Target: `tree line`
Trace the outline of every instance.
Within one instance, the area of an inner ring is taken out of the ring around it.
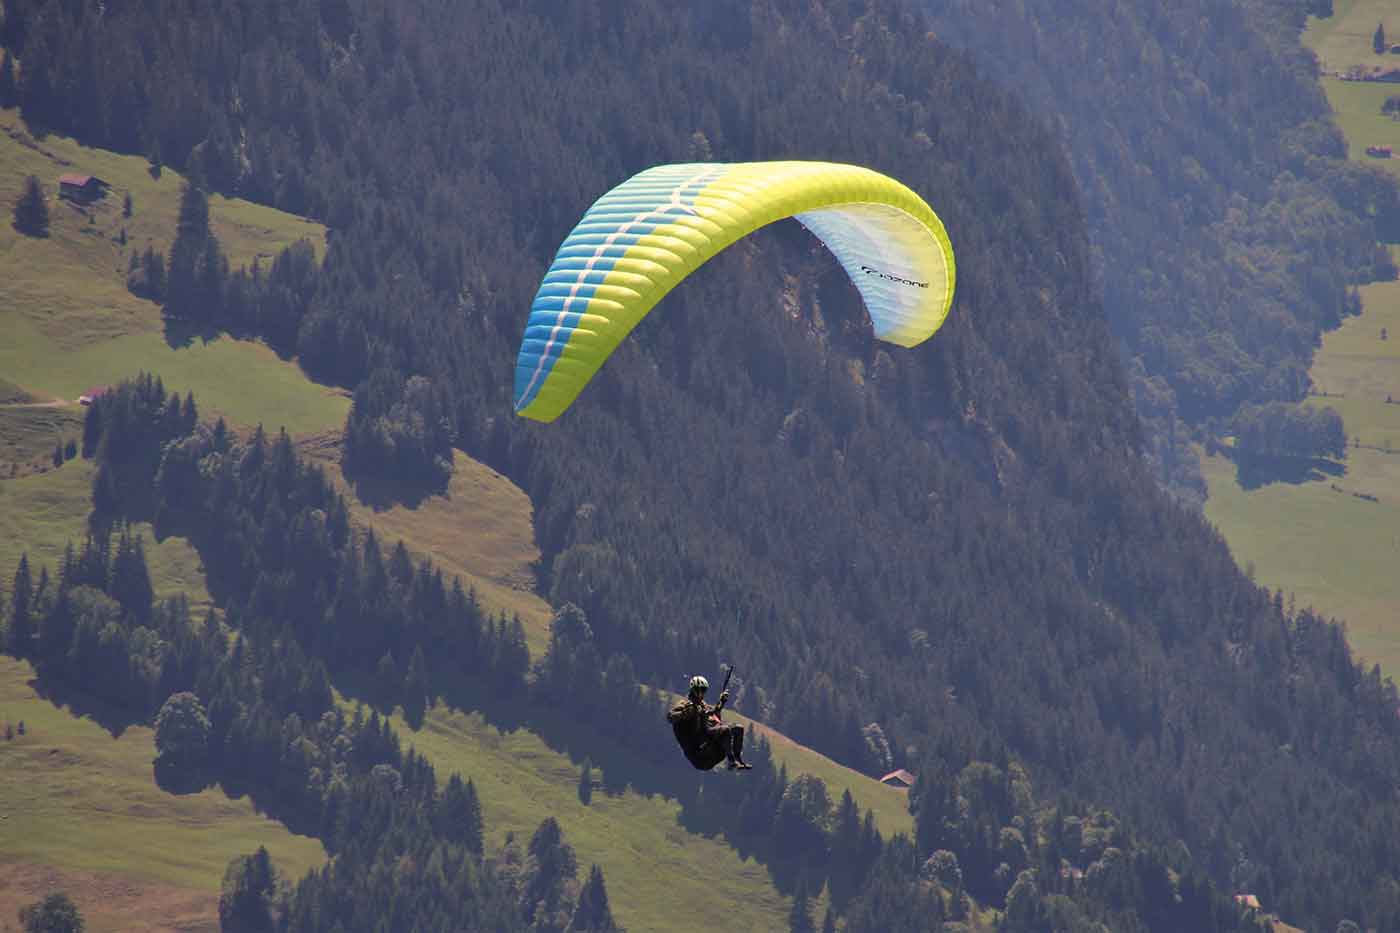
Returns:
[[[1231,427],[1235,434],[1237,451],[1245,457],[1326,458],[1346,458],[1347,437],[1341,417],[1330,407],[1319,408],[1275,402],[1262,405],[1244,405],[1232,420]]]
[[[68,547],[54,582],[22,558],[14,579],[5,634],[9,652],[31,660],[45,679],[81,686],[125,719],[156,724],[157,779],[177,792],[217,781],[233,793],[245,792],[295,830],[317,835],[337,859],[280,899],[256,862],[237,862],[224,900],[280,918],[277,930],[333,929],[329,916],[358,918],[344,929],[374,929],[364,897],[398,903],[376,882],[376,867],[408,856],[439,868],[398,891],[427,912],[394,917],[463,916],[469,929],[495,922],[428,896],[445,877],[485,891],[504,875],[503,907],[518,910],[511,929],[607,929],[577,925],[579,913],[607,900],[600,875],[578,887],[572,870],[530,881],[533,850],[547,844],[554,864],[568,865],[555,827],[541,826],[527,855],[483,852],[480,804],[471,783],[456,777],[438,788],[430,765],[402,744],[381,714],[400,704],[414,729],[435,697],[466,704],[460,685],[472,681],[543,712],[569,708],[567,729],[595,754],[608,754],[609,793],[627,784],[616,776],[630,758],[673,766],[660,789],[682,802],[681,824],[696,833],[722,833],[743,854],[765,861],[779,888],[793,894],[795,925],[826,886],[832,910],[852,930],[888,929],[893,918],[918,930],[971,920],[972,897],[1027,918],[1007,929],[1034,929],[1049,911],[1089,930],[1097,917],[1113,917],[1122,929],[1169,930],[1185,916],[1212,918],[1202,929],[1236,929],[1237,915],[1223,894],[1203,881],[1168,886],[1164,904],[1152,909],[1137,893],[1034,878],[1060,872],[1059,857],[1090,861],[1079,849],[1042,847],[1034,827],[1047,818],[1024,785],[1015,794],[996,765],[976,762],[958,777],[952,828],[940,835],[925,830],[933,810],[922,808],[919,839],[885,839],[847,791],[839,802],[812,776],[790,778],[761,739],[750,756],[757,767],[741,781],[696,781],[664,732],[665,699],[641,687],[626,656],[603,657],[583,610],[567,603],[556,613],[548,649],[526,678],[520,623],[488,619],[470,594],[425,562],[415,565],[400,543],[386,557],[371,533],[358,540],[347,523],[345,506],[315,466],[302,461],[284,433],[271,442],[259,431],[241,440],[220,423],[184,427],[174,413],[194,409],[192,398],[167,395],[158,379],[143,375],[96,400],[94,503],[104,482],[196,543],[223,614],[193,621],[183,596],[155,603],[142,542],[125,523],[138,515],[109,512],[80,548]],[[359,683],[372,705],[349,714],[334,702],[330,679]],[[1120,832],[1110,839],[1126,857],[1149,851]],[[915,799],[943,784],[930,772]],[[392,657],[413,648],[406,674]],[[137,455],[135,442],[161,450],[159,457]],[[916,845],[938,853],[910,862]],[[1022,783],[1025,772],[1001,762]]]
[[[8,653],[32,662],[43,679],[81,689],[105,704],[103,719],[157,724],[157,780],[179,793],[216,781],[232,794],[246,793],[294,830],[316,835],[336,859],[283,892],[270,882],[265,852],[249,858],[227,883],[220,916],[225,929],[370,930],[454,925],[474,929],[615,931],[599,869],[580,886],[573,854],[551,818],[540,825],[525,856],[509,844],[497,860],[484,851],[481,807],[473,784],[455,774],[442,786],[427,761],[402,743],[380,711],[336,705],[324,661],[306,655],[294,631],[265,618],[240,623],[234,615],[193,620],[183,595],[155,603],[141,539],[118,522],[115,550],[105,524],[65,555],[55,580],[43,568],[35,581],[26,556],[15,571],[3,635]],[[159,381],[148,377],[122,386],[98,401],[96,455],[118,489],[126,489],[141,467],[136,445],[161,447],[172,441],[158,436],[166,399]],[[243,473],[263,493],[274,488],[277,460],[266,458]],[[393,870],[408,858],[422,867],[423,878],[401,883]],[[151,430],[129,434],[132,414]],[[94,480],[94,500],[103,486]]]

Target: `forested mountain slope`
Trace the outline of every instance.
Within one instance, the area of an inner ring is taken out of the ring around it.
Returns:
[[[454,444],[500,468],[531,494],[550,597],[582,606],[601,654],[624,653],[641,679],[661,685],[725,659],[740,663],[739,706],[842,761],[873,772],[901,764],[919,772],[919,837],[904,865],[950,849],[963,859],[968,891],[1007,908],[1011,928],[1034,929],[1082,868],[1113,929],[1182,929],[1174,904],[1216,904],[1194,885],[1255,893],[1294,922],[1321,929],[1349,916],[1379,927],[1395,923],[1400,725],[1394,688],[1353,666],[1340,631],[1255,589],[1197,515],[1166,500],[1142,463],[1126,380],[1100,306],[1077,188],[1054,137],[897,2],[560,3],[389,1],[267,4],[222,0],[193,13],[180,2],[84,4],[11,0],[3,41],[18,53],[25,118],[187,166],[210,183],[326,219],[333,232],[314,290],[270,309],[227,293],[191,309],[208,326],[256,332],[318,373],[357,388],[346,437],[354,469],[439,483]],[[917,352],[876,349],[853,288],[794,224],[765,231],[704,267],[636,332],[568,417],[551,426],[519,424],[509,413],[510,374],[527,303],[554,247],[597,194],[650,163],[712,157],[727,160],[798,157],[867,163],[924,193],[947,224],[960,260],[959,293],[947,327]],[[1159,852],[1123,857],[1121,825]],[[1038,882],[1016,878],[1025,862],[1043,869]]]
[[[1178,418],[1197,426],[1230,417],[1243,402],[1301,399],[1308,387],[1307,369],[1320,335],[1360,308],[1350,286],[1395,274],[1394,266],[1375,240],[1400,231],[1400,203],[1393,180],[1377,170],[1345,162],[1346,147],[1316,81],[1316,64],[1298,40],[1306,16],[1320,0],[1188,0],[1170,3],[1105,0],[1024,0],[1011,6],[958,0],[921,0],[942,39],[970,51],[992,79],[1024,96],[1070,153],[1089,224],[1109,322],[1128,350],[1136,399],[1164,482],[1205,492]]]

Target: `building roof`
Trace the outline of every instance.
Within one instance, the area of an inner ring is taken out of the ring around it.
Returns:
[[[1235,896],[1235,900],[1244,907],[1256,910],[1260,909],[1261,905],[1256,895],[1250,894],[1239,894]]]
[[[108,186],[107,182],[96,176],[86,174],[66,173],[59,176],[59,183],[63,185],[73,185],[79,187],[85,187],[91,183],[95,183],[101,186]]]
[[[898,769],[887,774],[880,779],[882,783],[888,784],[897,781],[907,785],[912,785],[916,780],[916,776],[907,770],[903,769]]]

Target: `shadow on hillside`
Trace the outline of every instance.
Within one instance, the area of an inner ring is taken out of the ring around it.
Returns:
[[[644,797],[661,797],[680,806],[675,825],[687,832],[710,839],[722,838],[741,859],[753,859],[763,866],[776,889],[791,896],[803,878],[813,885],[824,875],[824,867],[799,858],[775,859],[762,824],[752,827],[753,835],[735,831],[736,821],[744,815],[747,784],[767,779],[772,751],[750,739],[745,749],[756,770],[745,773],[729,772],[721,766],[709,772],[698,772],[684,759],[662,717],[659,701],[655,723],[635,725],[631,734],[622,734],[623,724],[610,718],[611,710],[586,700],[567,710],[546,709],[522,695],[499,695],[487,685],[467,683],[452,686],[438,696],[441,704],[454,712],[480,716],[488,727],[503,736],[524,729],[539,738],[550,750],[567,756],[571,764],[580,771],[586,758],[593,767],[595,790],[615,799],[629,790]],[[337,686],[348,699],[369,703],[363,693],[346,692],[344,678],[336,677]],[[415,731],[404,729],[401,735],[406,746],[414,744]],[[424,728],[438,728],[429,722]]]
[[[749,827],[753,835],[735,829],[745,809],[746,784],[767,780],[772,767],[771,746],[757,744],[751,735],[745,749],[756,770],[745,773],[728,772],[722,765],[709,772],[696,771],[684,758],[662,716],[662,705],[658,699],[655,720],[630,725],[614,718],[609,708],[586,699],[567,709],[544,708],[522,695],[500,696],[487,685],[466,683],[453,685],[438,696],[442,704],[455,712],[480,715],[487,725],[502,735],[525,729],[539,738],[551,751],[566,755],[573,766],[581,770],[585,758],[591,763],[597,788],[614,799],[629,790],[646,798],[657,796],[679,805],[676,824],[689,833],[711,839],[721,837],[743,859],[753,859],[764,867],[777,890],[791,896],[804,876],[811,884],[824,875],[824,868],[800,859],[774,858],[763,825]],[[414,732],[405,732],[405,743],[412,744]]]
[[[152,765],[154,781],[163,792],[178,796],[197,794],[217,783],[216,777],[206,768],[180,767],[158,757]]]
[[[695,794],[695,773],[676,748],[668,727],[660,719],[655,734],[656,755],[643,755],[626,745],[636,743],[637,736],[622,736],[620,726],[609,718],[609,710],[600,704],[585,701],[565,712],[542,708],[520,693],[500,693],[488,683],[467,681],[437,685],[437,698],[441,706],[456,713],[480,716],[484,724],[501,736],[524,730],[540,738],[550,750],[567,756],[572,764],[581,770],[585,758],[591,762],[598,790],[614,798],[629,790],[646,797],[659,796],[684,803]],[[336,687],[348,700],[384,711],[384,706],[371,701],[365,678],[334,674]],[[409,728],[403,730],[404,741],[411,745],[418,730]]]
[[[1237,468],[1236,480],[1243,489],[1250,491],[1275,483],[1299,484],[1344,476],[1348,470],[1344,463],[1322,458],[1262,457],[1233,454],[1229,455]]]
[[[206,344],[214,341],[223,335],[223,331],[207,324],[203,325],[185,319],[164,315],[163,320],[163,336],[166,343],[171,349],[184,349],[190,347],[197,340]]]
[[[77,717],[89,719],[98,724],[114,738],[120,738],[128,727],[142,723],[141,715],[91,695],[79,687],[46,675],[41,672],[27,682],[39,697]]]
[[[354,495],[359,502],[377,512],[385,511],[399,505],[415,510],[430,496],[446,494],[450,472],[445,478],[422,482],[395,476],[386,478],[367,475],[352,471],[349,465],[342,462],[342,469],[353,490]]]
[[[152,778],[161,791],[177,796],[196,794],[217,786],[230,800],[248,799],[258,814],[279,821],[294,834],[315,836],[316,819],[287,806],[265,788],[255,787],[233,769],[211,761],[205,768],[173,767],[164,762],[152,761]],[[69,683],[40,673],[26,681],[28,686],[42,699],[74,716],[93,720],[115,739],[120,737],[132,726],[147,724],[140,714],[96,697]]]

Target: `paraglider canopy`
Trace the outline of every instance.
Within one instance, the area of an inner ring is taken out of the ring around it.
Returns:
[[[860,292],[879,339],[911,348],[938,330],[949,311],[955,284],[954,253],[942,222],[916,193],[889,177],[859,166],[820,162],[678,163],[648,168],[600,197],[561,245],[535,296],[517,360],[515,379],[515,410],[520,415],[548,423],[565,411],[615,348],[669,290],[718,252],[762,226],[792,216],[815,234],[839,261]]]

